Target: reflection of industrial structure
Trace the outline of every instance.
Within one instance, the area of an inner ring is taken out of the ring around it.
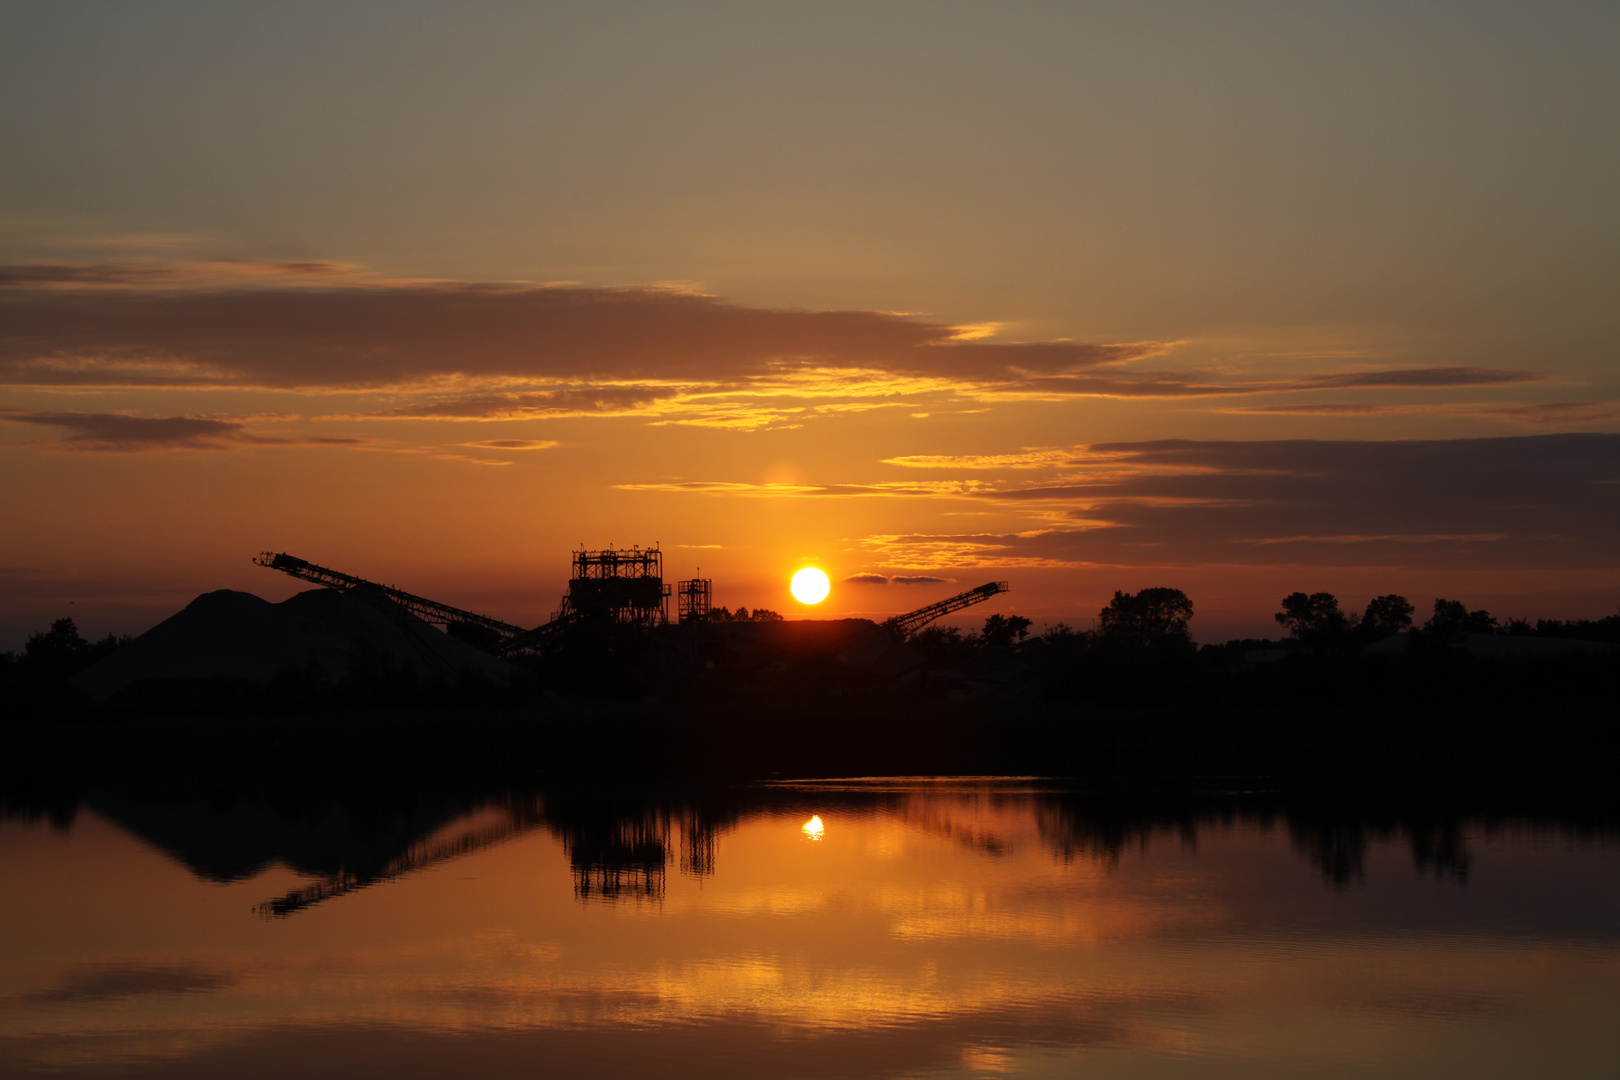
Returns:
[[[576,833],[567,845],[574,877],[576,897],[583,901],[662,900],[664,896],[667,855],[667,833],[661,822],[640,820],[619,820],[604,823],[602,827]]]
[[[258,905],[254,910],[264,920],[286,918],[322,902],[386,881],[393,881],[444,862],[499,845],[536,825],[537,818],[513,812],[487,824],[474,823],[443,836],[417,841],[380,869],[371,872],[344,870]]]
[[[599,812],[588,816],[565,815],[566,821],[557,823],[573,872],[576,898],[584,902],[663,901],[665,894],[668,862],[671,854],[671,826],[678,823],[684,842],[679,862],[680,872],[699,877],[714,874],[716,834],[719,824],[695,812],[673,816],[656,811]]]

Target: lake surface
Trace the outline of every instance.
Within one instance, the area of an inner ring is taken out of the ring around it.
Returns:
[[[17,809],[0,825],[0,1072],[9,1077],[533,1076],[788,1077],[1614,1077],[1620,1070],[1620,834],[1613,822],[1285,804],[1256,791],[1159,796],[1071,791],[1058,781],[960,779],[779,784],[695,794],[571,791],[489,797],[408,795],[347,800],[234,796],[160,802],[110,794]]]

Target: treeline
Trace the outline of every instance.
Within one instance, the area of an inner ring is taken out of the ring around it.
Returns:
[[[84,638],[71,617],[54,620],[48,630],[29,635],[21,654],[0,652],[0,674],[24,673],[59,679],[68,679],[108,656],[132,639],[128,636],[119,636],[109,633],[105,638],[92,642]]]
[[[1274,617],[1295,642],[1322,647],[1362,646],[1414,628],[1414,605],[1404,597],[1393,593],[1370,600],[1364,613],[1343,612],[1334,594],[1295,592],[1284,598]],[[1504,634],[1513,636],[1558,638],[1620,643],[1620,612],[1597,620],[1560,620],[1513,618],[1500,622],[1485,609],[1471,610],[1461,601],[1435,597],[1430,616],[1419,629],[1433,641],[1454,643],[1467,634]]]
[[[1295,592],[1283,598],[1274,617],[1285,636],[1280,639],[1245,639],[1195,646],[1190,631],[1194,602],[1178,588],[1149,588],[1136,593],[1117,592],[1088,631],[1060,623],[1032,636],[1032,621],[1020,616],[991,615],[978,631],[933,626],[911,636],[910,643],[936,664],[995,688],[1055,703],[1117,707],[1206,706],[1291,711],[1330,705],[1389,710],[1495,711],[1600,704],[1620,689],[1620,654],[1610,650],[1519,659],[1485,659],[1461,647],[1469,633],[1564,638],[1620,644],[1620,613],[1597,620],[1497,620],[1458,601],[1437,597],[1425,622],[1416,624],[1414,604],[1396,593],[1375,597],[1362,612],[1345,612],[1332,594]],[[1404,634],[1400,649],[1366,652],[1366,646]]]
[[[1288,635],[1284,640],[1244,639],[1203,646],[1203,650],[1298,648],[1321,650],[1356,650],[1398,634],[1416,631],[1427,644],[1455,644],[1471,633],[1584,640],[1620,644],[1620,611],[1600,619],[1562,620],[1514,618],[1501,622],[1484,609],[1471,610],[1461,601],[1435,597],[1430,617],[1420,625],[1415,623],[1416,608],[1404,595],[1388,594],[1371,599],[1363,612],[1344,612],[1335,594],[1294,592],[1283,598],[1273,618]],[[1192,650],[1191,624],[1194,603],[1182,590],[1157,586],[1134,594],[1118,591],[1098,615],[1094,629],[1082,631],[1060,622],[1033,640],[1049,644],[1081,642],[1113,649]],[[925,652],[943,659],[964,659],[977,653],[1024,646],[1033,623],[1023,616],[990,615],[980,630],[930,626],[912,635],[909,642]]]
[[[582,626],[556,638],[542,654],[514,656],[514,674],[504,681],[472,676],[430,679],[359,641],[342,673],[329,673],[318,664],[290,665],[263,686],[242,679],[156,680],[121,693],[117,708],[306,711],[328,708],[440,705],[522,709],[557,696],[703,705],[883,701],[977,699],[1042,702],[1062,708],[1259,708],[1276,712],[1330,705],[1396,710],[1500,710],[1610,700],[1620,688],[1620,651],[1488,660],[1460,647],[1470,634],[1576,639],[1620,645],[1620,613],[1595,620],[1506,620],[1451,599],[1437,598],[1420,624],[1414,604],[1396,593],[1375,597],[1360,611],[1346,611],[1331,593],[1290,593],[1273,614],[1281,636],[1196,646],[1190,633],[1195,603],[1180,589],[1163,587],[1116,593],[1087,630],[1060,623],[1035,634],[1030,618],[991,614],[976,630],[931,626],[907,638],[927,664],[879,674],[820,654],[737,661],[673,626],[650,632],[621,626]],[[120,648],[129,638],[84,639],[70,618],[31,636],[20,654],[0,654],[0,709],[14,716],[70,713],[91,708],[67,680]],[[710,622],[773,622],[782,617],[765,609],[716,610]],[[1405,634],[1399,649],[1366,649],[1397,634]]]

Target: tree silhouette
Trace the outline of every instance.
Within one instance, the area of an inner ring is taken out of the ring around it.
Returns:
[[[53,620],[49,630],[32,634],[27,640],[20,662],[23,666],[40,673],[62,678],[69,678],[115,651],[130,639],[110,634],[105,638],[93,643],[83,638],[71,617]]]
[[[766,622],[783,621],[783,616],[769,609],[757,608],[751,612],[745,607],[739,607],[734,613],[725,607],[719,607],[711,610],[704,618],[711,622]]]
[[[1357,627],[1358,636],[1364,641],[1373,641],[1400,633],[1411,628],[1414,606],[1404,597],[1397,594],[1389,594],[1370,599]]]
[[[1342,637],[1349,629],[1349,621],[1341,611],[1336,597],[1332,593],[1322,592],[1311,594],[1295,592],[1281,600],[1282,610],[1274,615],[1275,620],[1289,631],[1290,635],[1300,642],[1315,645],[1328,644]]]
[[[986,618],[980,637],[987,646],[1009,648],[1016,642],[1025,638],[1032,623],[1028,618],[1015,615],[1009,616],[995,614]]]
[[[1133,594],[1116,591],[1112,600],[1099,614],[1098,636],[1124,644],[1140,646],[1160,646],[1190,643],[1188,624],[1193,614],[1193,602],[1179,589],[1155,587]]]
[[[1481,609],[1470,612],[1462,602],[1437,597],[1434,602],[1432,617],[1424,624],[1424,631],[1443,641],[1455,640],[1465,633],[1489,634],[1498,632],[1497,620],[1486,610]]]

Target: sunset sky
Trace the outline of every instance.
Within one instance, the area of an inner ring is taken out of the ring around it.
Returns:
[[[377,3],[0,3],[0,650],[67,613],[89,634],[140,632],[207,589],[238,588],[279,600],[301,586],[248,561],[276,549],[525,625],[548,618],[565,586],[570,548],[662,544],[668,577],[714,577],[716,601],[803,616],[889,616],[995,578],[1013,586],[998,610],[1085,627],[1114,590],[1173,585],[1193,597],[1197,639],[1278,632],[1270,617],[1285,592],[1331,590],[1357,610],[1375,593],[1454,597],[1502,616],[1603,616],[1620,600],[1620,5],[1587,3]],[[789,575],[804,564],[827,570],[833,595],[813,610],[788,596]]]

